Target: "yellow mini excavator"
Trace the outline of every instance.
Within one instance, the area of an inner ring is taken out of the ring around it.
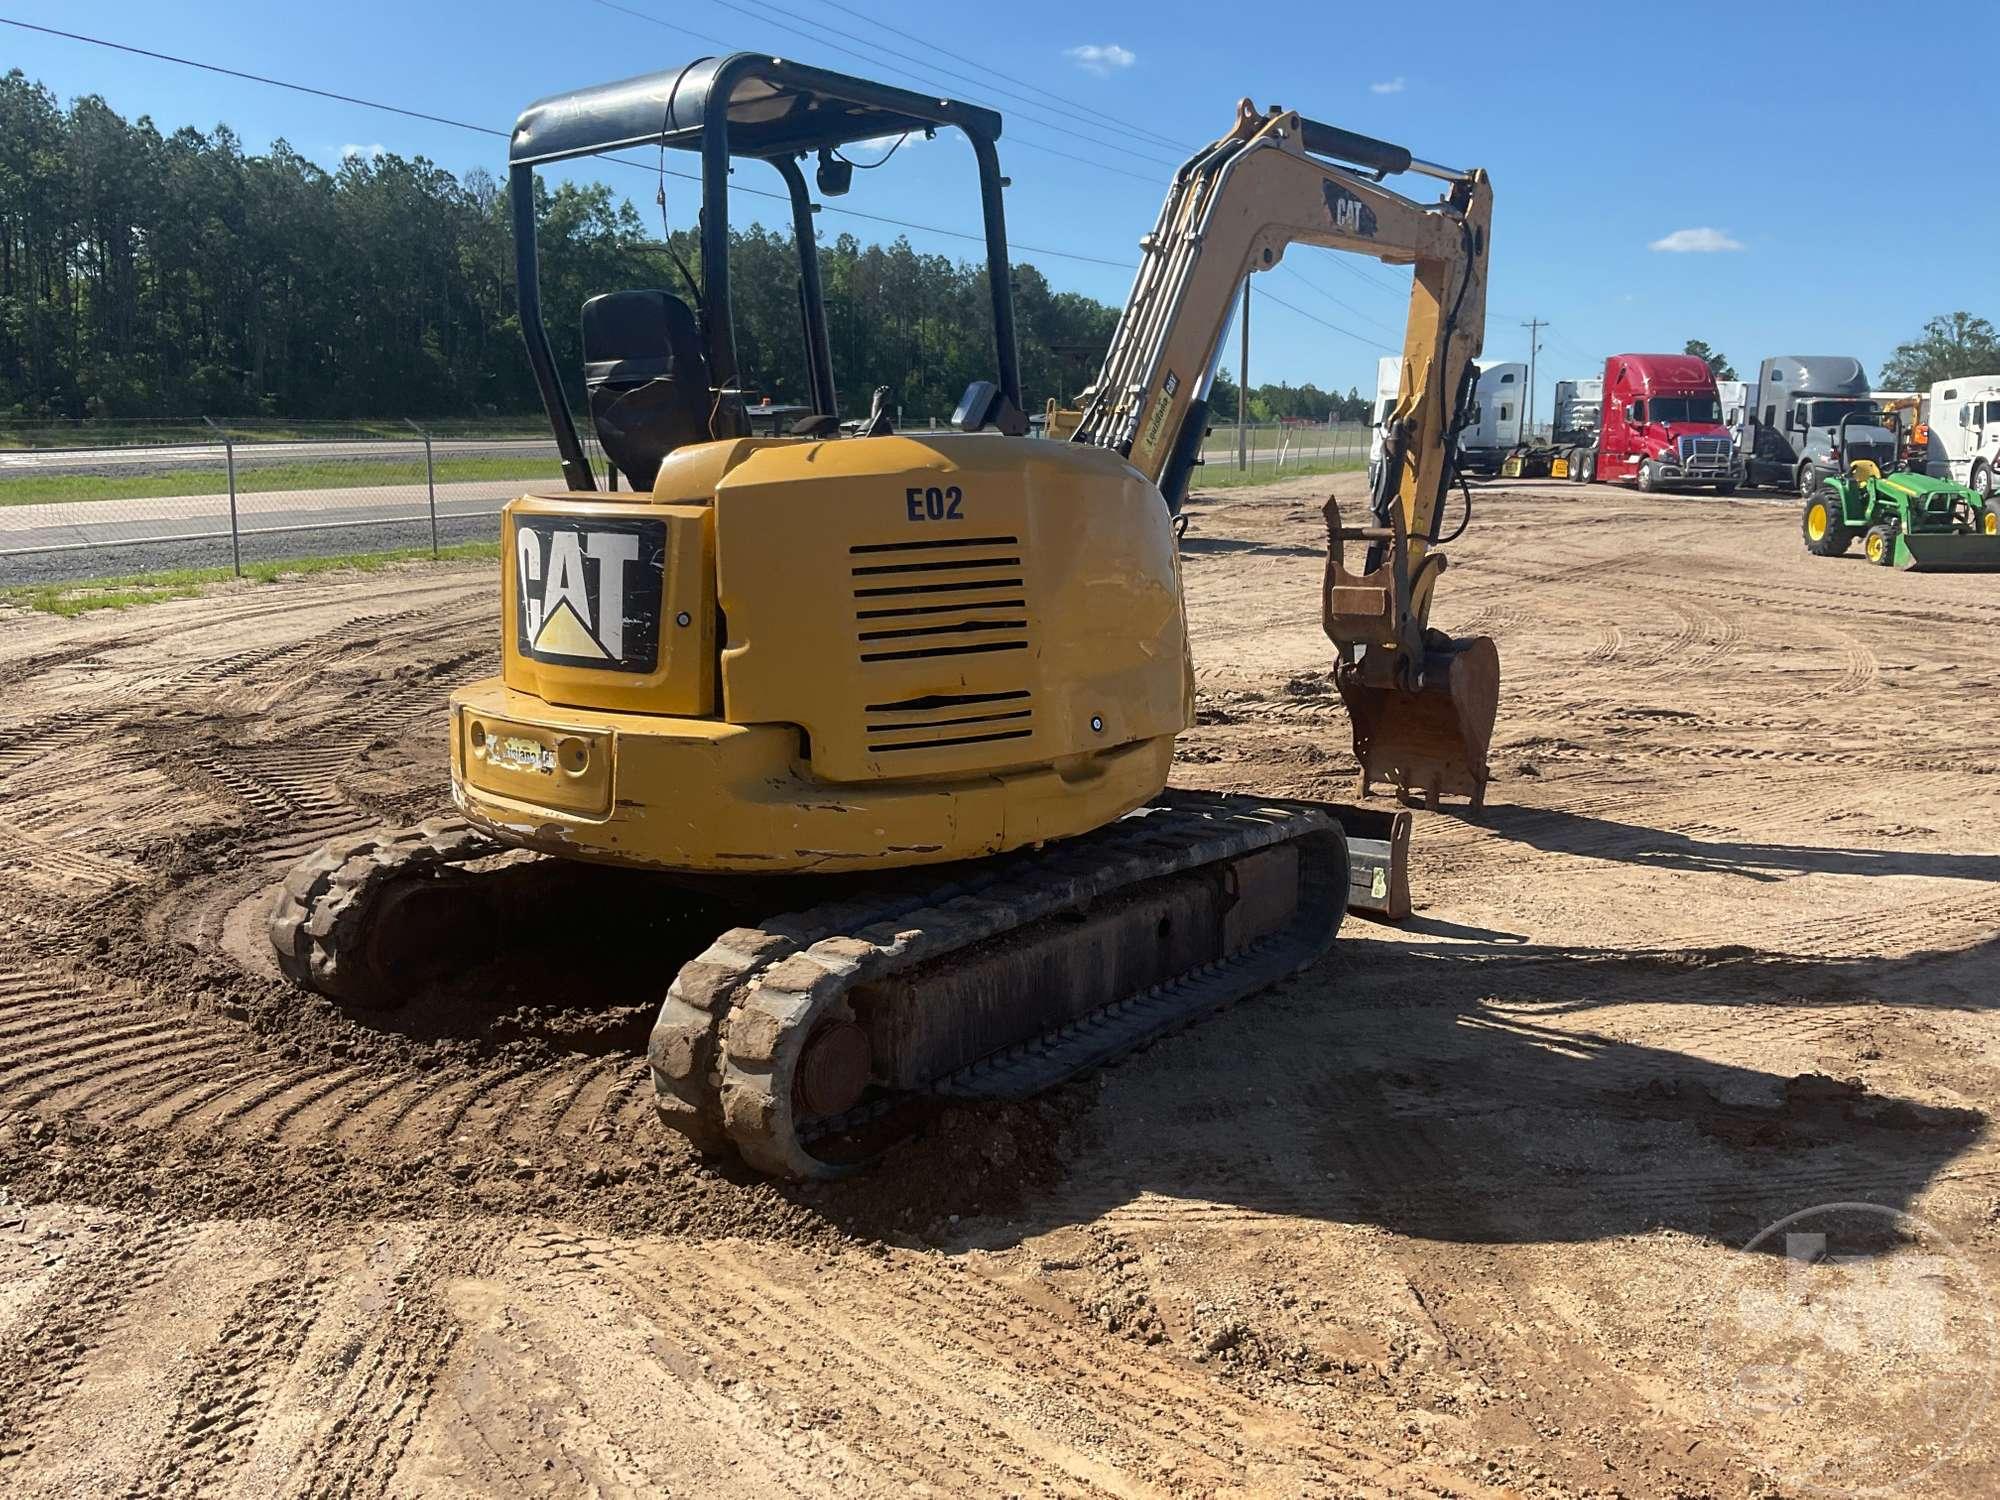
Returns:
[[[1286,112],[1251,109],[1177,172],[1107,358],[1065,442],[1025,436],[994,113],[767,57],[739,54],[540,101],[522,115],[510,142],[520,317],[567,487],[514,499],[503,518],[500,676],[460,688],[450,703],[452,790],[461,817],[327,845],[290,872],[269,923],[280,966],[297,982],[351,1005],[380,1005],[501,951],[513,929],[567,919],[520,896],[522,864],[668,882],[684,939],[657,941],[664,1004],[647,1049],[663,1122],[700,1146],[794,1178],[833,1175],[869,1159],[940,1097],[1024,1096],[1303,969],[1333,942],[1358,866],[1336,809],[1165,790],[1175,739],[1194,717],[1175,520],[1202,442],[1211,369],[1241,280],[1303,241],[1415,267],[1404,371],[1369,524],[1349,529],[1331,504],[1323,611],[1364,772],[1431,795],[1481,791],[1498,678],[1491,641],[1454,642],[1425,629],[1454,439],[1482,336],[1490,193],[1486,179]],[[805,162],[824,196],[846,190],[845,144],[948,128],[968,137],[977,163],[994,336],[993,379],[970,386],[947,433],[896,433],[882,399],[856,434],[841,436]],[[537,286],[533,178],[538,166],[642,144],[700,155],[700,261],[686,291],[610,290],[582,308],[583,385],[605,464],[602,481],[579,436],[544,330]],[[773,169],[792,205],[810,414],[786,437],[750,436],[731,318],[728,195],[733,162]],[[1405,170],[1442,180],[1443,200],[1422,205],[1380,185]],[[1384,905],[1381,860],[1355,899]],[[1359,572],[1346,568],[1346,542],[1367,544]]]

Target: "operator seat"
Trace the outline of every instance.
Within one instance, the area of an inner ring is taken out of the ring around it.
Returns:
[[[663,458],[682,445],[707,441],[716,406],[709,366],[694,313],[681,298],[659,289],[632,289],[589,298],[582,309],[582,349],[585,382],[592,421],[604,451],[637,492],[650,492]]]

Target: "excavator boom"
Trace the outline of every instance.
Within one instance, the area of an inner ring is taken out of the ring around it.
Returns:
[[[1207,430],[1207,400],[1219,346],[1244,278],[1276,266],[1293,243],[1320,246],[1414,268],[1398,402],[1385,423],[1385,457],[1371,498],[1372,524],[1348,527],[1332,499],[1327,502],[1329,553],[1322,599],[1322,624],[1343,657],[1337,677],[1353,723],[1364,796],[1378,776],[1430,797],[1449,791],[1482,800],[1498,683],[1497,653],[1489,640],[1453,642],[1428,628],[1429,606],[1445,557],[1436,549],[1484,324],[1491,189],[1484,172],[1456,170],[1417,160],[1408,150],[1279,110],[1262,113],[1242,100],[1233,130],[1190,159],[1177,173],[1152,232],[1141,242],[1142,260],[1097,383],[1086,393],[1071,441],[1114,448],[1157,485],[1178,512]],[[1382,177],[1412,171],[1447,183],[1443,201],[1424,204],[1383,187]],[[1360,572],[1347,568],[1347,541],[1367,544]]]

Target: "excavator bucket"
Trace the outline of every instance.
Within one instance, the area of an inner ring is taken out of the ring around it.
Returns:
[[[1435,810],[1441,795],[1468,796],[1475,811],[1482,807],[1489,773],[1488,756],[1498,703],[1500,660],[1493,640],[1484,636],[1455,640],[1432,633],[1424,656],[1421,685],[1413,690],[1367,683],[1358,668],[1342,667],[1336,679],[1351,720],[1361,796],[1368,796],[1375,780],[1390,782],[1402,795],[1422,795],[1428,808]]]
[[[1324,505],[1329,547],[1323,590],[1323,627],[1343,654],[1335,679],[1350,716],[1361,796],[1368,797],[1376,780],[1391,783],[1402,796],[1420,795],[1433,811],[1442,795],[1467,796],[1475,810],[1483,806],[1490,744],[1498,706],[1499,662],[1496,645],[1486,636],[1457,639],[1417,628],[1411,606],[1412,589],[1425,570],[1444,568],[1444,554],[1432,550],[1420,559],[1413,579],[1401,514],[1392,509],[1388,528],[1345,528],[1331,496]],[[1357,539],[1379,545],[1380,562],[1359,575],[1345,568],[1344,542]],[[1398,661],[1415,668],[1396,671]]]

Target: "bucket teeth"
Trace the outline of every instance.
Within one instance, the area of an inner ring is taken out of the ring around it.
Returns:
[[[1414,690],[1370,682],[1366,662],[1341,665],[1336,680],[1352,724],[1361,796],[1368,796],[1375,781],[1386,781],[1404,795],[1420,794],[1434,810],[1443,795],[1468,797],[1475,811],[1482,806],[1489,774],[1488,755],[1497,710],[1500,678],[1497,648],[1488,636],[1454,640],[1433,639],[1425,653],[1421,685]]]

